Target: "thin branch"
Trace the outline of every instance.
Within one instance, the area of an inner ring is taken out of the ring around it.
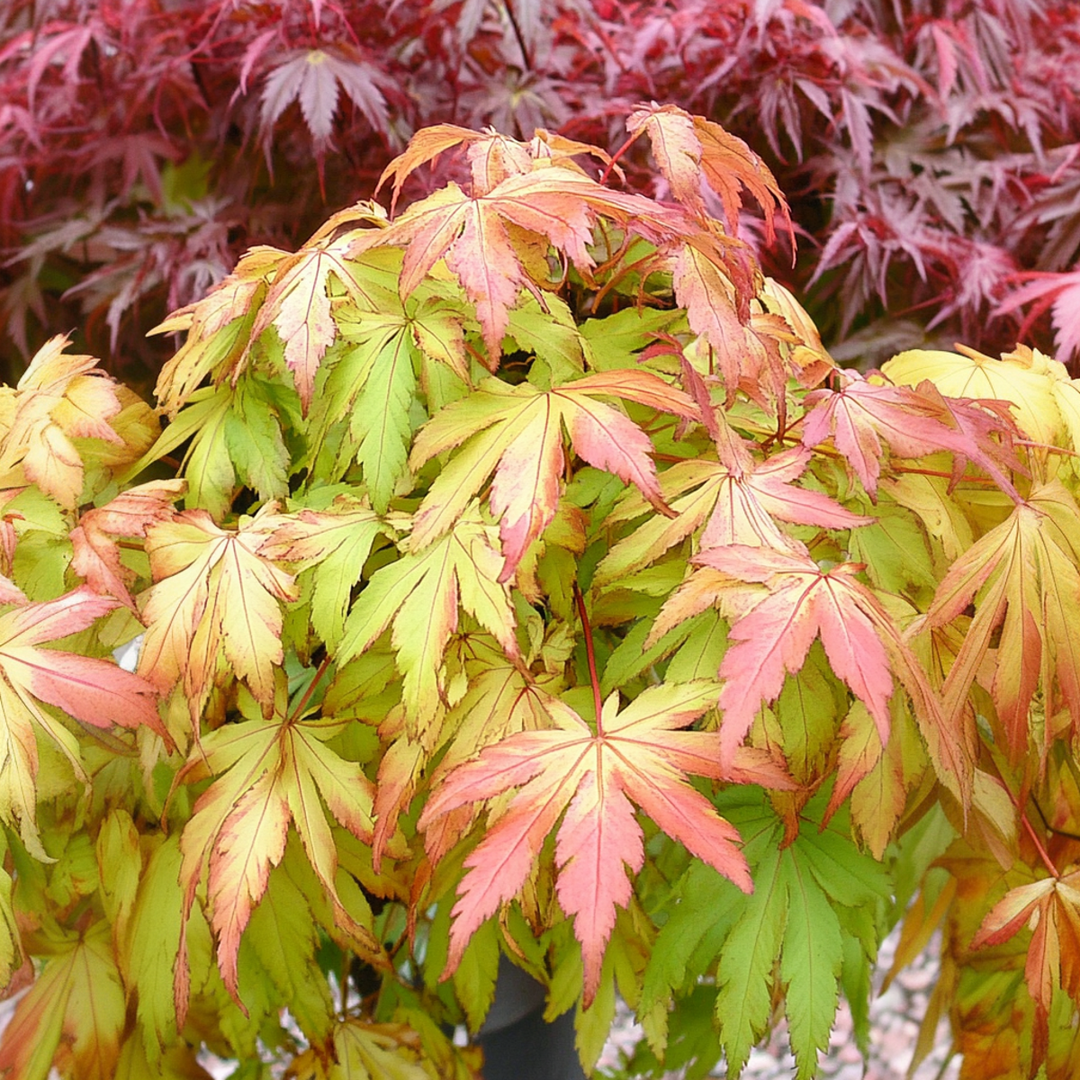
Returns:
[[[584,597],[578,584],[574,581],[573,590],[575,601],[581,622],[585,641],[587,658],[596,714],[597,734],[602,736],[602,703],[591,628],[586,611]]]
[[[995,761],[994,767],[1005,791],[1019,816],[1020,820],[1037,850],[1044,865],[1052,876],[1056,879],[1061,877],[1056,867],[1034,829],[1025,811],[1009,787]]]
[[[525,70],[531,73],[533,69],[531,58],[525,42],[523,34],[516,17],[511,0],[505,0],[504,6],[522,55]]]

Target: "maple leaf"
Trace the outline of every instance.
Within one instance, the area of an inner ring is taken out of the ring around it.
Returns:
[[[110,940],[110,927],[106,920],[98,920],[81,933],[67,937],[54,945],[54,953],[26,995],[18,1002],[0,1040],[0,1070],[5,1076],[26,1077],[46,1076],[53,1062],[68,1075],[93,1080],[109,1080],[114,1076],[125,1019],[124,993]]]
[[[391,529],[363,501],[340,494],[329,511],[301,510],[294,516],[279,516],[277,525],[257,550],[258,555],[267,559],[299,564],[304,572],[310,570],[313,581],[311,616],[313,627],[331,651],[335,653],[343,637],[346,614],[353,588],[360,579],[362,569],[378,535],[391,535]]]
[[[436,124],[422,129],[413,135],[405,151],[393,160],[381,174],[376,193],[393,176],[391,214],[395,208],[403,183],[417,168],[453,148],[464,144],[470,169],[473,193],[477,195],[485,194],[508,176],[531,172],[537,162],[546,165],[555,164],[580,170],[571,160],[582,154],[592,155],[609,165],[611,157],[601,149],[540,129],[536,130],[533,139],[525,143],[502,134],[490,127],[480,132],[450,124]]]
[[[692,399],[649,372],[620,370],[593,374],[544,392],[526,383],[513,387],[495,379],[486,379],[471,395],[446,407],[420,430],[414,443],[409,465],[415,470],[436,455],[465,443],[461,451],[444,467],[420,505],[413,528],[413,543],[421,547],[443,533],[494,471],[489,505],[500,520],[500,537],[506,561],[501,580],[509,580],[530,545],[552,521],[557,508],[565,459],[562,429],[565,424],[575,451],[586,461],[637,485],[653,506],[665,512],[652,459],[653,444],[641,429],[618,410],[594,399],[598,396],[617,396],[690,419],[700,416]]]
[[[332,132],[341,87],[374,129],[385,134],[389,132],[389,121],[385,98],[379,85],[385,78],[381,71],[363,61],[344,58],[320,48],[303,51],[280,63],[269,73],[263,90],[261,124],[268,138],[273,127],[291,102],[298,100],[306,124],[312,136],[317,154],[323,154]]]
[[[283,258],[275,270],[274,277],[252,326],[249,340],[232,367],[233,384],[249,361],[251,346],[271,326],[275,327],[283,344],[286,365],[293,374],[304,415],[310,406],[314,390],[315,374],[329,346],[337,336],[328,288],[331,273],[357,305],[365,309],[376,305],[370,295],[360,267],[351,264],[348,256],[357,243],[355,231],[335,238],[338,228],[360,222],[373,227],[376,232],[386,220],[381,208],[373,203],[359,203],[333,216],[296,254]]]
[[[722,780],[728,776],[715,758],[713,737],[705,733],[677,731],[704,713],[715,701],[715,684],[700,680],[648,688],[620,713],[618,692],[609,696],[597,721],[596,734],[574,710],[554,698],[546,704],[554,729],[523,732],[484,748],[477,759],[454,768],[432,794],[417,825],[425,830],[447,813],[517,788],[503,814],[490,824],[482,840],[464,862],[468,869],[453,911],[447,976],[457,968],[467,942],[482,922],[519,891],[545,840],[565,813],[556,838],[557,894],[562,911],[574,918],[574,933],[581,944],[585,970],[584,1001],[587,1008],[598,989],[603,952],[615,921],[616,907],[628,904],[632,887],[623,867],[638,872],[644,861],[643,834],[631,804],[637,804],[660,828],[748,893],[753,885],[738,846],[739,835],[684,778],[686,771]]]
[[[84,586],[53,601],[23,605],[0,614],[0,738],[4,744],[0,766],[0,817],[13,826],[17,823],[24,843],[35,856],[50,862],[42,847],[36,830],[35,785],[39,763],[35,729],[39,727],[69,760],[78,778],[86,779],[74,739],[65,727],[39,705],[39,701],[61,709],[84,725],[104,730],[114,724],[133,729],[148,727],[172,744],[157,712],[155,691],[146,681],[111,662],[38,646],[83,630],[121,604],[116,599],[98,596]]]
[[[745,292],[736,287],[731,265],[718,245],[699,235],[682,244],[672,263],[673,282],[678,303],[685,308],[690,326],[711,348],[711,355],[717,359],[730,402],[739,388],[745,389],[752,397],[760,397],[759,384],[775,396],[783,390],[783,372],[781,358],[777,350],[768,348],[750,326],[750,312],[739,308],[746,305]]]
[[[824,572],[807,554],[756,549],[738,545],[701,552],[694,561],[732,575],[740,581],[768,583],[769,589],[730,629],[729,638],[734,642],[721,663],[720,675],[725,681],[720,697],[723,720],[720,743],[727,755],[742,741],[762,703],[777,698],[786,674],[800,670],[814,637],[820,635],[833,670],[865,704],[875,720],[883,746],[888,740],[889,722],[887,704],[894,688],[884,636],[891,638],[895,649],[901,648],[900,637],[874,596],[853,577],[861,567],[842,564]]]
[[[137,670],[164,694],[182,679],[193,724],[197,723],[212,686],[223,674],[225,665],[245,682],[268,716],[273,707],[274,669],[283,660],[281,601],[297,599],[294,577],[258,553],[270,530],[262,519],[274,513],[274,504],[267,504],[254,518],[242,519],[236,531],[220,529],[204,510],[188,510],[146,527],[146,545],[154,584],[139,596],[140,608],[147,628]]]
[[[440,259],[444,259],[475,307],[492,371],[497,365],[508,324],[508,309],[517,303],[523,286],[538,290],[515,247],[508,225],[545,239],[565,254],[586,278],[595,264],[588,250],[598,213],[632,227],[646,238],[671,238],[686,230],[683,216],[640,196],[610,190],[581,173],[552,166],[539,166],[529,173],[508,176],[489,191],[470,197],[453,183],[408,208],[392,225],[378,233],[354,237],[350,251],[353,255],[374,246],[401,246],[406,249],[399,284],[400,299],[405,300]]]
[[[904,385],[915,385],[929,379],[942,394],[979,399],[998,399],[1012,403],[1017,425],[1033,440],[1048,445],[1055,445],[1066,429],[1062,406],[1073,387],[1064,366],[1036,351],[1020,349],[996,359],[961,346],[961,351],[954,353],[937,350],[909,350],[894,357],[882,366],[882,373],[895,382]]]
[[[121,930],[117,958],[131,1007],[135,1008],[144,1036],[143,1040],[148,1056],[155,1059],[175,1036],[176,1026],[173,986],[173,959],[177,956],[181,935],[183,895],[179,881],[181,860],[178,833],[167,837],[159,837],[144,867],[139,859],[137,892],[127,921]]]
[[[355,344],[339,353],[327,376],[314,418],[313,455],[318,459],[337,422],[348,416],[350,433],[356,445],[355,460],[362,466],[364,479],[376,510],[385,513],[393,496],[404,494],[411,475],[407,463],[407,448],[412,436],[417,398],[416,368],[423,374],[425,361],[432,356],[466,382],[470,381],[460,311],[430,296],[410,298],[408,313],[393,296],[374,313],[344,307],[337,315],[337,328],[342,338]]]
[[[803,474],[811,459],[808,449],[796,447],[756,463],[740,440],[731,442],[727,463],[698,459],[677,463],[660,475],[660,488],[663,499],[677,514],[676,518],[654,517],[613,546],[598,566],[593,582],[600,587],[641,569],[705,524],[698,543],[700,551],[735,544],[794,550],[799,544],[780,530],[775,520],[833,528],[850,528],[869,524],[874,520],[851,513],[820,492],[794,486],[793,481]],[[647,509],[635,492],[607,520],[609,524],[633,518]],[[681,494],[695,488],[690,496]]]
[[[385,964],[381,948],[369,929],[356,923],[339,897],[335,882],[337,849],[322,806],[323,801],[337,820],[365,844],[372,840],[371,801],[374,788],[358,763],[343,759],[325,743],[344,729],[343,721],[290,719],[276,712],[269,719],[255,718],[224,726],[204,736],[179,776],[191,784],[211,774],[216,779],[198,798],[181,837],[180,881],[184,891],[184,920],[175,981],[175,1001],[181,1028],[188,1001],[188,974],[185,943],[186,919],[205,874],[211,926],[218,940],[218,961],[225,985],[235,998],[237,991],[237,958],[241,935],[267,887],[270,869],[282,860],[290,822],[295,829],[321,886],[332,901],[336,923],[350,934],[369,962]]]
[[[245,930],[248,945],[258,956],[258,965],[266,972],[271,984],[290,1003],[290,1010],[305,1033],[327,1036],[333,1023],[334,1007],[329,986],[316,961],[316,953],[324,941],[321,923],[333,923],[332,907],[316,882],[308,882],[307,867],[301,865],[302,856],[294,843],[291,858],[287,857],[269,876],[267,887]],[[338,870],[339,885],[358,916],[364,920],[363,903],[356,903],[359,890],[345,870]],[[318,886],[320,895],[311,895],[310,885]],[[302,889],[293,877],[299,877],[308,890]],[[240,963],[249,970],[250,960]]]
[[[208,375],[219,376],[237,363],[248,343],[255,318],[264,299],[269,278],[289,256],[286,252],[267,246],[258,246],[245,254],[230,274],[198,301],[172,312],[167,319],[150,330],[149,335],[187,331],[186,341],[162,367],[155,388],[155,396],[163,412],[172,420]]]
[[[970,945],[973,950],[999,945],[1012,938],[1027,925],[1032,929],[1032,936],[1026,952],[1025,981],[1027,989],[1036,1006],[1037,1041],[1045,1049],[1047,1024],[1054,991],[1059,986],[1080,1005],[1080,869],[1073,869],[1056,878],[1045,878],[1011,889],[987,914]]]
[[[907,802],[908,792],[922,776],[926,760],[906,710],[893,699],[890,741],[883,748],[874,720],[861,702],[854,702],[839,730],[843,740],[838,753],[837,773],[828,809],[830,817],[850,795],[852,824],[873,856],[880,860]]]
[[[766,277],[756,300],[768,313],[781,318],[795,340],[786,340],[790,348],[790,360],[801,385],[810,387],[819,383],[836,368],[836,364],[824,346],[818,329],[809,314],[787,288],[771,277]]]
[[[632,137],[647,133],[659,169],[671,185],[674,196],[700,217],[708,216],[700,191],[703,180],[720,196],[730,233],[737,234],[741,204],[741,189],[745,188],[753,195],[764,213],[767,243],[774,239],[774,216],[778,210],[786,221],[793,248],[795,234],[785,198],[773,175],[758,155],[741,139],[724,130],[720,125],[672,105],[653,104],[639,106],[627,119],[627,128]]]
[[[1073,270],[1067,273],[1036,271],[1016,274],[1013,280],[1024,283],[996,308],[999,314],[1006,314],[1029,303],[1034,304],[1018,333],[1018,337],[1024,337],[1032,325],[1047,309],[1051,309],[1056,343],[1062,355],[1068,357],[1080,353],[1080,323],[1075,316],[1080,301],[1080,270]]]
[[[424,128],[412,135],[404,152],[393,159],[382,172],[375,194],[392,178],[391,215],[395,210],[403,182],[420,166],[435,159],[444,152],[464,144],[468,147],[474,191],[478,194],[484,194],[509,175],[531,171],[532,159],[523,144],[491,129],[483,133],[451,124],[436,124]]]
[[[35,355],[14,392],[11,411],[0,439],[0,483],[7,487],[31,481],[67,509],[75,508],[83,491],[84,465],[73,438],[94,439],[122,445],[124,441],[108,421],[122,411],[115,382],[95,369],[98,362],[94,357],[63,354],[69,340],[63,336],[50,339]]]
[[[459,625],[459,605],[491,633],[511,660],[521,658],[515,634],[515,616],[503,573],[504,561],[495,544],[493,527],[484,523],[475,509],[462,514],[452,529],[420,551],[414,542],[400,559],[375,571],[351,609],[336,657],[341,664],[369,648],[393,621],[392,641],[403,676],[403,698],[413,734],[429,742],[438,732],[434,724],[445,691],[442,663],[449,641]]]
[[[437,1076],[435,1063],[422,1057],[416,1061],[419,1040],[416,1030],[404,1023],[369,1023],[350,1018],[336,1026],[333,1033],[334,1052],[342,1074],[347,1076],[366,1077],[391,1076],[398,1080],[433,1080]]]
[[[182,480],[164,480],[151,482],[129,489],[103,506],[86,511],[70,534],[73,549],[71,566],[95,592],[116,597],[135,612],[136,606],[127,587],[136,579],[136,571],[122,565],[120,548],[116,540],[120,537],[145,537],[147,527],[172,516],[172,503],[184,493],[187,484]]]
[[[830,438],[872,497],[876,493],[884,442],[898,456],[915,458],[944,449],[955,454],[954,481],[962,475],[965,460],[970,460],[984,469],[1013,500],[1020,499],[1003,469],[1023,471],[1012,450],[1012,431],[1007,412],[992,400],[941,397],[942,385],[920,381],[917,389],[873,383],[852,370],[837,376],[844,380],[840,390],[818,389],[806,395],[807,413],[803,419],[803,443],[810,448]]]
[[[861,564],[840,564],[823,571],[807,553],[734,545],[700,553],[692,560],[701,566],[666,603],[644,644],[647,649],[676,624],[720,599],[739,614],[727,635],[733,643],[724,654],[718,673],[724,684],[718,699],[723,719],[720,731],[720,759],[728,761],[747,733],[761,704],[777,699],[787,675],[801,670],[812,643],[819,635],[833,671],[866,706],[874,720],[882,746],[888,742],[890,726],[888,703],[894,691],[894,674],[913,699],[919,722],[942,780],[960,794],[965,805],[970,797],[973,765],[966,742],[949,725],[917,659],[879,600],[856,577]],[[743,583],[764,583],[765,592]]]
[[[703,895],[682,898],[692,909],[684,914],[675,908],[670,938],[663,929],[656,950],[668,945],[683,949],[680,931],[706,935],[701,944],[717,954],[715,1015],[731,1076],[737,1076],[777,1005],[772,979],[776,973],[784,991],[783,1004],[799,1075],[812,1075],[820,1050],[827,1046],[835,1015],[838,975],[855,1008],[859,1005],[849,980],[851,966],[862,967],[868,997],[873,948],[865,937],[874,907],[892,895],[892,882],[875,861],[855,848],[845,821],[826,824],[823,791],[805,806],[797,835],[785,840],[785,825],[759,790],[732,787],[720,794],[716,804],[744,836],[744,850],[753,867],[754,893],[747,897],[734,896],[729,886],[703,867],[690,869],[686,886],[702,889]],[[722,938],[708,932],[720,909],[730,927]]]
[[[182,410],[141,458],[126,469],[121,479],[128,480],[186,443],[180,470],[187,482],[186,506],[203,509],[220,519],[228,514],[239,482],[256,492],[261,499],[279,499],[288,493],[287,469],[291,461],[282,431],[294,410],[290,405],[283,406],[280,386],[254,375],[239,379],[237,385],[206,386],[193,392]]]
[[[942,689],[947,714],[955,719],[965,708],[969,691],[997,635],[997,647],[1010,661],[995,665],[991,691],[1012,763],[1016,763],[1027,747],[1029,714],[1035,692],[1041,683],[1048,715],[1053,715],[1061,698],[1073,717],[1080,716],[1080,641],[1075,616],[1080,590],[1080,507],[1059,481],[1035,488],[1026,500],[1015,507],[1007,519],[981,537],[955,561],[940,584],[925,618],[927,630],[945,626],[975,603],[975,612]]]
[[[556,676],[533,677],[519,666],[508,662],[492,644],[484,642],[479,635],[470,635],[465,669],[469,679],[467,690],[447,713],[443,726],[445,753],[440,752],[438,764],[431,773],[430,785],[437,786],[445,775],[489,745],[522,731],[540,730],[550,727],[547,705],[562,686],[562,680]],[[392,828],[398,814],[407,804],[406,792],[411,796],[428,758],[428,754],[415,754],[413,771],[403,787],[399,768],[380,768],[376,808],[379,817],[376,836]],[[478,813],[478,807],[466,807],[443,816],[429,828],[425,836],[425,849],[431,862],[436,865],[473,823]],[[396,786],[400,790],[394,812],[384,825],[381,808],[384,804],[390,809],[389,797]],[[393,744],[383,762],[385,766],[396,750],[405,759],[409,751],[403,739]]]

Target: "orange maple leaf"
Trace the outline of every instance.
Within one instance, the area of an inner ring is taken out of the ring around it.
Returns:
[[[117,383],[96,368],[98,361],[90,356],[64,354],[69,339],[59,335],[46,342],[33,358],[15,390],[3,388],[3,395],[8,400],[0,418],[0,486],[10,487],[32,482],[67,510],[76,507],[83,490],[84,465],[73,439],[96,439],[122,446],[124,440],[109,423],[122,409]]]
[[[275,269],[273,279],[251,328],[250,338],[232,366],[231,373],[234,385],[248,362],[252,346],[270,326],[275,327],[284,347],[285,363],[293,375],[305,416],[314,394],[315,375],[327,349],[337,336],[337,326],[331,314],[329,279],[331,273],[354,301],[364,310],[377,306],[350,264],[349,257],[356,243],[356,235],[368,232],[379,233],[379,226],[385,223],[385,214],[376,204],[361,202],[334,215],[294,254],[285,256]],[[371,226],[368,230],[351,230],[339,238],[336,233],[343,226],[359,222]]]
[[[900,637],[883,609],[867,588],[853,577],[862,569],[859,564],[843,564],[824,571],[808,555],[734,545],[702,552],[694,561],[729,574],[743,582],[767,582],[768,592],[758,598],[732,627],[728,637],[735,643],[725,654],[718,674],[726,681],[719,699],[722,712],[721,745],[726,756],[744,739],[761,704],[778,697],[786,675],[801,669],[812,642],[819,635],[834,671],[864,703],[875,720],[883,746],[887,741],[889,730],[888,702],[894,687],[883,632],[890,637],[894,648],[901,648]]]
[[[181,479],[148,482],[123,492],[107,504],[90,510],[81,516],[77,527],[69,534],[73,548],[71,568],[97,593],[114,596],[135,612],[135,603],[128,589],[137,576],[135,571],[121,564],[121,553],[117,537],[145,537],[147,527],[172,516],[172,503],[184,493],[187,483]]]
[[[801,550],[801,545],[779,529],[775,520],[840,529],[870,524],[873,519],[851,513],[821,492],[795,486],[793,482],[802,475],[810,461],[810,451],[799,446],[756,463],[740,439],[728,439],[726,462],[695,459],[675,464],[659,476],[661,494],[678,516],[670,518],[655,516],[612,547],[596,569],[595,584],[607,584],[648,565],[673,546],[704,525],[699,542],[701,551],[733,544],[774,547],[780,550]],[[607,520],[608,525],[643,514],[647,507],[635,492]]]
[[[101,919],[79,932],[59,937],[51,944],[49,960],[27,993],[20,998],[0,1043],[0,1074],[13,1080],[46,1075],[54,1061],[58,1068],[52,1075],[78,1076],[82,1080],[104,1080],[115,1075],[125,1023],[124,989],[110,937],[110,925]]]
[[[578,142],[538,128],[531,141],[524,143],[491,129],[480,132],[450,124],[439,124],[422,129],[413,135],[405,151],[389,163],[381,175],[375,193],[392,177],[391,214],[395,209],[402,185],[409,175],[422,165],[457,147],[465,145],[474,195],[485,194],[503,180],[512,175],[529,173],[539,162],[541,166],[553,164],[579,169],[571,159],[582,154],[592,155],[607,164],[611,162],[610,156],[600,148]]]
[[[725,681],[718,700],[721,709],[720,754],[728,762],[747,734],[761,705],[777,699],[787,675],[800,671],[813,641],[819,636],[834,672],[869,710],[883,746],[889,739],[890,721],[888,704],[897,679],[913,699],[914,711],[940,777],[966,805],[970,799],[973,763],[967,743],[948,725],[926,675],[893,620],[870,589],[856,578],[863,564],[840,564],[824,570],[806,553],[738,544],[704,551],[692,560],[701,566],[667,601],[644,644],[647,649],[676,624],[721,600],[737,617],[728,634],[732,642],[721,662],[718,676]]]
[[[766,242],[771,243],[774,237],[774,217],[778,211],[785,221],[794,248],[794,232],[785,198],[774,177],[761,158],[742,140],[724,130],[720,125],[670,104],[660,106],[654,102],[640,107],[627,119],[627,128],[633,137],[647,133],[658,166],[669,183],[676,198],[701,218],[707,214],[702,195],[703,181],[720,197],[731,235],[737,234],[742,189],[749,191],[761,207],[765,220]]]
[[[73,736],[56,718],[40,707],[40,701],[61,709],[83,724],[104,730],[115,724],[129,728],[148,727],[172,744],[156,709],[157,694],[148,682],[108,661],[39,646],[88,628],[94,621],[120,605],[119,600],[98,596],[85,586],[52,601],[24,605],[0,614],[0,741],[6,749],[0,767],[0,818],[12,825],[18,823],[24,844],[37,857],[48,860],[38,838],[35,821],[38,756],[35,728],[41,729],[70,761],[77,776],[86,779]]]
[[[577,171],[543,164],[528,173],[511,174],[488,191],[470,195],[453,182],[410,207],[387,229],[355,236],[348,253],[355,255],[374,246],[399,246],[406,249],[398,288],[403,302],[441,258],[456,276],[475,307],[492,371],[497,366],[509,321],[508,310],[518,302],[523,286],[540,291],[523,264],[508,226],[516,227],[551,244],[566,254],[580,272],[588,277],[595,263],[588,249],[600,214],[632,227],[640,236],[660,242],[693,232],[685,215],[638,195],[609,189]]]
[[[186,341],[161,369],[155,388],[155,396],[160,408],[171,421],[208,375],[217,376],[231,368],[246,348],[255,315],[265,297],[267,282],[283,261],[290,258],[288,253],[272,247],[260,245],[249,250],[239,261],[233,271],[198,301],[174,311],[162,322],[149,331],[149,335],[187,331]],[[218,336],[231,323],[233,327],[231,334]]]
[[[1055,988],[1060,987],[1080,1006],[1080,868],[1056,877],[1044,878],[1010,890],[987,914],[971,944],[973,950],[999,945],[1010,939],[1026,926],[1031,926],[1032,934],[1025,965],[1025,980],[1028,991],[1036,1006],[1036,1049],[1045,1052],[1049,1012]]]
[[[417,548],[431,542],[452,526],[467,504],[494,470],[489,505],[500,521],[500,538],[506,563],[500,581],[509,581],[529,546],[555,517],[564,469],[563,426],[567,428],[575,451],[587,462],[635,484],[653,506],[666,514],[651,455],[654,447],[647,435],[619,410],[594,399],[598,396],[617,396],[693,420],[701,415],[692,399],[649,372],[618,370],[593,374],[544,392],[527,383],[512,387],[496,379],[486,379],[473,394],[445,408],[420,430],[414,443],[409,467],[415,471],[436,455],[465,444],[435,480],[416,514],[412,542]]]
[[[998,653],[1008,661],[995,664],[991,693],[1004,731],[1010,759],[1016,764],[1028,745],[1030,707],[1038,685],[1042,683],[1047,717],[1055,714],[1062,699],[1073,718],[1080,717],[1080,631],[1075,617],[1080,588],[1080,507],[1059,481],[1036,488],[1001,524],[990,530],[956,560],[941,583],[925,618],[928,629],[940,628],[962,614],[974,602],[976,611],[942,689],[946,708],[954,723],[966,707],[968,693],[1000,628]]]
[[[1017,432],[1005,402],[944,397],[929,380],[914,388],[879,384],[867,380],[857,372],[846,370],[835,374],[842,382],[840,390],[818,389],[805,396],[807,411],[803,421],[803,443],[813,448],[830,437],[870,495],[876,494],[884,442],[897,456],[915,458],[939,451],[951,451],[955,457],[954,481],[959,479],[968,460],[983,468],[1015,502],[1020,499],[1005,470],[1023,471],[1012,449],[1012,436]]]
[[[453,913],[446,977],[457,967],[467,942],[484,920],[520,890],[545,840],[565,813],[556,838],[557,895],[563,911],[574,918],[574,930],[584,952],[584,1003],[590,1003],[598,988],[604,949],[615,921],[616,907],[628,904],[633,886],[623,867],[637,873],[644,861],[643,832],[635,817],[634,803],[665,832],[747,892],[753,888],[747,865],[738,847],[739,834],[684,777],[689,772],[717,779],[733,779],[732,771],[722,769],[715,755],[715,735],[680,731],[715,703],[716,684],[700,680],[648,688],[619,714],[619,694],[614,692],[605,702],[594,732],[578,712],[550,697],[545,707],[555,727],[550,730],[524,731],[484,748],[477,759],[454,768],[431,796],[417,824],[428,830],[444,815],[518,787],[505,811],[491,823],[481,842],[465,860],[466,872]],[[744,781],[784,786],[785,778],[777,768],[748,761],[735,763]]]

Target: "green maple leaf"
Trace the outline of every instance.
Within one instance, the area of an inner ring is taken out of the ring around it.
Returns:
[[[720,956],[717,977],[720,987],[715,1006],[729,1073],[737,1077],[745,1064],[750,1050],[766,1029],[771,1009],[771,973],[779,952],[788,916],[789,896],[780,874],[781,852],[771,849],[755,870],[754,891],[741,916],[729,933]]]
[[[173,965],[180,945],[183,910],[183,896],[179,880],[181,861],[178,836],[173,835],[154,846],[141,877],[135,902],[118,950],[118,960],[130,1002],[134,1003],[143,1038],[146,1055],[150,1062],[156,1062],[176,1036],[176,1014],[174,1006]]]
[[[815,1072],[818,1050],[827,1045],[836,1010],[839,979],[846,966],[845,985],[862,985],[850,975],[854,969],[869,973],[877,942],[873,911],[892,896],[892,881],[877,862],[857,849],[849,835],[846,814],[837,814],[824,829],[819,825],[827,808],[825,792],[814,797],[803,810],[801,827],[793,843],[781,849],[785,827],[762,792],[732,787],[717,798],[718,809],[741,831],[755,891],[746,897],[711,868],[695,860],[688,867],[667,905],[667,916],[647,963],[639,1009],[654,1051],[662,1055],[667,1041],[667,1006],[673,993],[681,997],[699,985],[702,976],[714,971],[717,988],[714,1009],[730,1076],[739,1075],[752,1048],[769,1026],[774,1010],[773,976],[778,974],[800,1077]]]
[[[742,806],[729,811],[722,796],[719,804],[745,837],[747,852],[764,852],[753,871],[755,890],[725,941],[718,960],[716,1010],[730,1073],[737,1076],[745,1063],[750,1049],[767,1025],[771,1009],[770,980],[777,956],[791,1041],[801,1077],[816,1072],[818,1051],[827,1045],[836,1010],[838,980],[844,960],[844,939],[859,922],[846,909],[853,911],[890,898],[891,880],[874,860],[860,852],[843,830],[847,821],[837,818],[824,830],[818,828],[826,801],[824,792],[807,804],[802,817],[803,825],[794,843],[780,850],[784,826],[763,801],[734,790],[727,798],[742,801]]]
[[[301,582],[307,575],[313,582],[311,621],[316,632],[331,651],[336,650],[342,639],[351,590],[360,579],[362,569],[378,536],[390,532],[389,527],[362,500],[343,494],[337,497],[329,510],[302,509],[294,515],[281,515],[266,522],[273,530],[257,551],[264,558],[296,563],[302,567]]]
[[[515,632],[516,622],[508,587],[500,583],[504,561],[497,548],[494,530],[473,510],[461,516],[451,530],[419,552],[413,543],[402,558],[376,571],[351,609],[336,657],[341,664],[367,649],[393,623],[392,642],[403,677],[403,698],[413,733],[430,735],[445,692],[442,665],[447,646],[459,623],[459,605],[494,635],[507,656],[516,661],[520,654]]]
[[[409,480],[408,449],[412,436],[417,399],[417,374],[428,387],[434,378],[429,366],[443,367],[460,385],[469,383],[469,362],[464,337],[465,316],[462,307],[442,297],[439,290],[425,286],[402,305],[395,294],[372,312],[347,304],[336,315],[336,326],[345,344],[326,362],[327,374],[314,403],[312,415],[311,457],[317,477],[335,479],[343,464],[339,450],[325,462],[324,447],[332,451],[335,426],[348,416],[352,443],[348,451],[360,465],[375,509],[385,513],[392,496],[408,492]]]
[[[332,1023],[333,1007],[328,984],[315,963],[315,956],[320,938],[311,910],[301,891],[291,879],[283,865],[271,872],[266,892],[258,906],[253,910],[244,938],[272,983],[309,1039],[324,1039],[328,1034]]]

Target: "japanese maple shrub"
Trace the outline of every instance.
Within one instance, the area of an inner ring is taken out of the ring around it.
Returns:
[[[1075,1076],[1080,975],[1080,780],[1075,757],[1080,700],[1080,384],[1042,353],[906,352],[866,377],[836,366],[797,300],[763,272],[735,231],[749,209],[765,235],[790,226],[784,197],[758,157],[715,123],[655,104],[629,115],[629,135],[651,150],[671,202],[625,191],[619,163],[603,150],[539,130],[528,142],[446,125],[420,131],[382,175],[391,206],[363,202],[335,215],[297,252],[255,247],[220,285],[157,328],[187,336],[157,382],[157,413],[56,338],[0,398],[0,821],[0,983],[21,996],[0,1043],[0,1076],[11,1079],[203,1076],[200,1051],[239,1060],[236,1077],[264,1076],[268,1056],[296,1078],[476,1076],[480,1061],[445,1031],[483,1022],[502,954],[546,984],[550,1017],[574,1008],[582,1062],[596,1063],[621,992],[646,1032],[625,1072],[706,1074],[722,1056],[737,1076],[754,1044],[783,1015],[801,1076],[813,1075],[843,993],[865,1051],[871,974],[882,935],[903,915],[900,966],[942,928],[942,966],[918,1055],[946,1013],[968,1076]],[[401,186],[440,154],[459,160],[462,178],[399,210]],[[137,671],[120,670],[110,653],[141,633]]]

